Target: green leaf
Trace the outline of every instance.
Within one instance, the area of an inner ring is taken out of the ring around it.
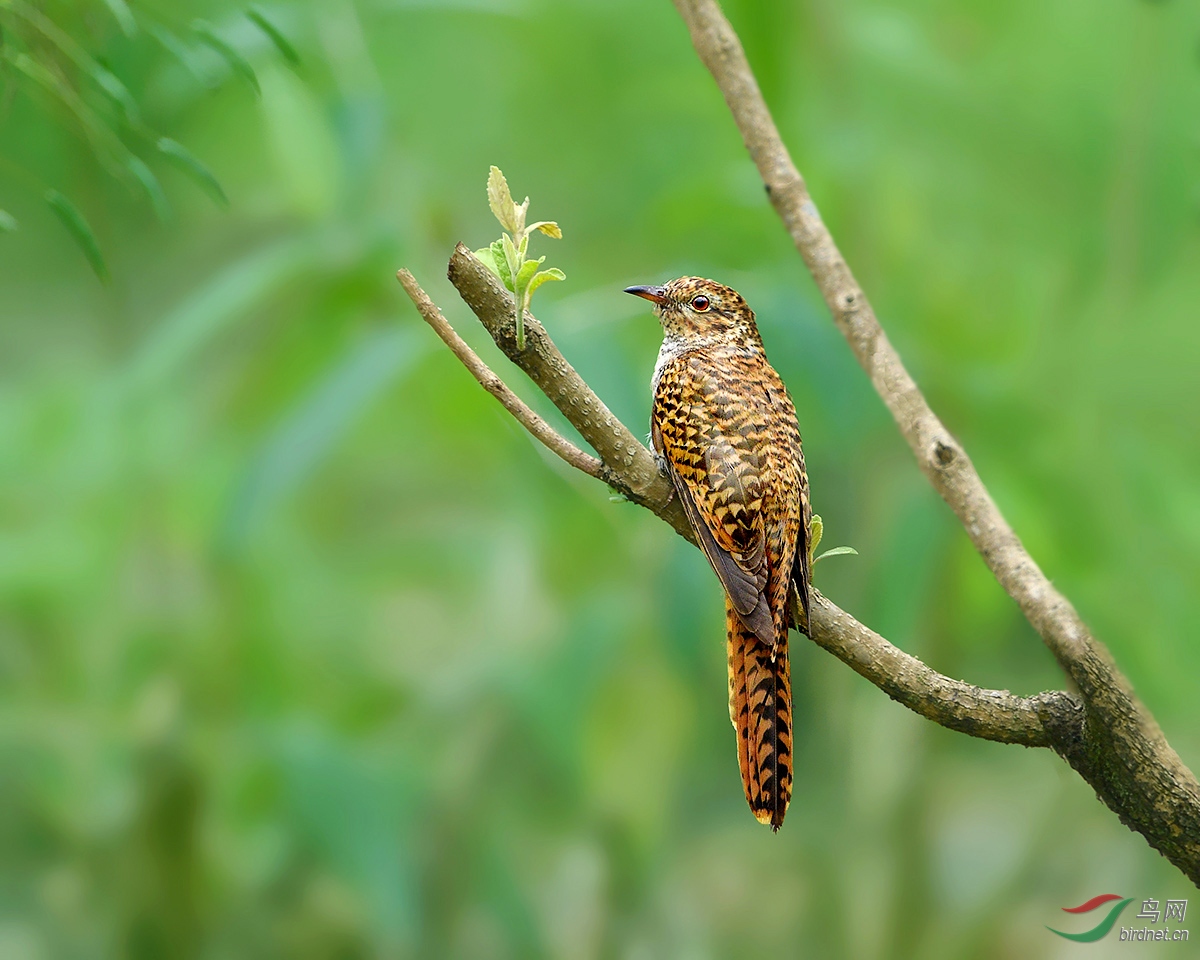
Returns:
[[[562,232],[557,223],[553,221],[539,221],[526,228],[528,233],[537,230],[546,235],[556,239],[562,239]]]
[[[482,263],[494,274],[499,277],[500,275],[493,253],[490,247],[486,247],[472,252],[472,255]]]
[[[510,271],[502,240],[496,240],[489,246],[496,266],[496,272],[504,284],[510,291],[514,290],[512,275]]]
[[[68,199],[56,190],[50,189],[44,195],[44,199],[55,213],[79,246],[99,279],[107,284],[110,277],[96,237],[85,217]]]
[[[521,258],[510,236],[504,233],[501,238],[501,248],[504,254],[508,273],[508,281],[509,289],[516,293],[515,278],[521,264]]]
[[[215,32],[211,25],[202,20],[194,20],[191,25],[192,30],[209,46],[223,58],[233,71],[241,75],[252,87],[256,95],[261,95],[261,90],[257,76],[252,66],[242,55],[219,36]]]
[[[487,187],[489,205],[493,213],[503,228],[511,233],[516,233],[516,208],[505,177],[498,167],[492,165],[490,169]]]
[[[858,551],[850,546],[839,546],[826,551],[813,560],[814,565],[818,562],[828,557],[844,555],[858,555]]]
[[[157,149],[176,164],[181,170],[187,174],[217,202],[222,206],[228,207],[229,201],[219,182],[209,169],[183,146],[170,138],[162,138],[157,143]]]
[[[527,287],[538,268],[545,259],[544,256],[536,260],[527,260],[522,263],[517,275],[516,284],[517,291],[523,290]]]
[[[549,268],[535,274],[530,282],[528,290],[528,296],[530,296],[544,283],[552,280],[561,281],[566,279],[565,275],[562,270],[555,268]]]
[[[246,12],[246,16],[266,34],[283,58],[293,67],[300,67],[300,57],[295,48],[275,25],[269,21],[259,8],[251,6]]]
[[[138,29],[136,19],[125,0],[103,0],[117,22],[125,36],[129,38],[136,36]]]
[[[0,209],[0,232],[15,232],[18,228],[18,221],[10,214],[6,211]]]
[[[808,552],[811,557],[821,542],[823,535],[823,522],[821,516],[813,513],[810,522]]]
[[[165,223],[171,219],[171,208],[157,178],[145,163],[138,157],[131,155],[127,160],[126,165],[145,190],[159,220]]]

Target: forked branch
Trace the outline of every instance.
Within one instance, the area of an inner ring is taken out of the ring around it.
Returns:
[[[460,243],[450,261],[449,278],[503,352],[526,372],[601,456],[598,476],[631,500],[645,506],[694,544],[693,532],[667,480],[662,477],[652,454],[619,422],[561,353],[538,321],[528,312],[525,317],[526,350],[517,348],[514,299],[497,278]],[[1029,746],[1051,746],[1051,728],[1068,729],[1082,725],[1082,706],[1075,697],[1059,690],[1024,699],[1007,691],[987,690],[941,675],[916,658],[900,650],[815,591],[811,623],[812,639],[909,709],[944,726],[986,739]],[[446,340],[447,322],[408,272],[401,270],[400,280],[425,320]],[[536,430],[522,415],[513,415],[552,450],[573,446],[538,418]],[[451,346],[485,388],[496,395],[489,379],[496,376],[462,343],[471,360]]]

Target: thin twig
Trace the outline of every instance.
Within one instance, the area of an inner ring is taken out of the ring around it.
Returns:
[[[606,480],[609,475],[599,459],[585,452],[563,437],[516,395],[485,363],[456,332],[408,270],[400,269],[396,276],[421,315],[479,383],[501,403],[528,432],[569,465],[596,479]]]

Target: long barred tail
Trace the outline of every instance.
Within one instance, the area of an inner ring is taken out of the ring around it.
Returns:
[[[792,776],[791,694],[786,634],[777,645],[773,662],[770,649],[744,625],[727,599],[727,634],[730,717],[736,733],[740,771],[749,806],[757,819],[777,830],[782,823],[791,797]]]

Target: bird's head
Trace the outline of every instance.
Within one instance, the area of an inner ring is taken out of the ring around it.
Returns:
[[[696,277],[681,277],[661,286],[630,286],[625,292],[650,300],[666,336],[688,342],[707,343],[743,339],[758,340],[754,315],[740,294],[732,288],[712,280]]]

